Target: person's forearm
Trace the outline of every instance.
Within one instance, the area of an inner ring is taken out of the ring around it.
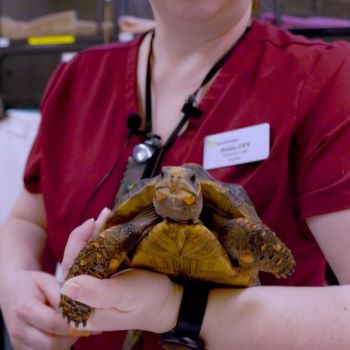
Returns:
[[[223,350],[245,349],[250,350],[286,350],[295,349],[299,350],[326,349],[346,350],[350,349],[350,286],[343,286],[314,288],[298,287],[256,287],[244,289],[216,289],[211,291],[201,333],[206,342],[208,349]]]
[[[9,271],[13,269],[38,270],[40,269],[40,259],[46,239],[46,231],[39,226],[31,222],[21,218],[12,217],[8,219],[0,229],[0,271]]]

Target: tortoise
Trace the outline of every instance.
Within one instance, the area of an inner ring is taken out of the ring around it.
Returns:
[[[140,181],[131,191],[120,197],[101,231],[87,243],[78,255],[69,270],[66,279],[83,274],[94,276],[101,279],[109,278],[123,267],[132,267],[146,269],[166,274],[170,276],[184,276],[188,278],[223,285],[239,287],[251,287],[259,284],[259,271],[271,273],[278,278],[286,278],[294,272],[295,261],[290,250],[269,227],[262,222],[246,192],[240,185],[218,181],[213,178],[198,164],[191,163],[180,166],[165,166],[158,176]],[[66,319],[77,327],[81,324],[85,326],[92,311],[91,307],[61,295],[60,306]],[[128,338],[123,349],[132,349],[132,344],[138,336],[137,332]]]

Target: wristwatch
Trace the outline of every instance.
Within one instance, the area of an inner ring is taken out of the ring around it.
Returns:
[[[174,329],[161,335],[160,340],[161,347],[167,350],[179,349],[186,349],[205,350],[205,344],[203,340],[200,336],[200,332],[207,304],[210,287],[208,283],[200,281],[189,280],[185,280],[180,283],[183,285],[183,294],[178,317],[177,323]]]

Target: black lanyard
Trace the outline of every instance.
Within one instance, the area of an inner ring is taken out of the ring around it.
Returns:
[[[187,98],[181,110],[183,116],[163,146],[161,143],[160,137],[152,133],[152,107],[151,84],[151,63],[154,37],[156,33],[152,33],[148,57],[145,90],[145,99],[146,121],[145,131],[146,139],[141,143],[134,146],[132,155],[129,159],[127,166],[116,197],[117,198],[124,194],[134,187],[136,183],[145,178],[149,178],[155,176],[158,172],[164,154],[171,146],[188,120],[191,118],[200,118],[204,114],[202,110],[198,108],[197,101],[197,96],[199,92],[216,74],[225,63],[244,36],[249,29],[249,26],[244,34],[211,68],[205,76],[198,88],[191,94]],[[148,156],[144,157],[147,153]]]
[[[188,96],[181,110],[183,116],[171,134],[166,142],[162,147],[162,155],[173,143],[185,124],[191,117],[196,119],[201,117],[203,113],[198,107],[196,99],[199,91],[212,79],[228,59],[238,43],[237,42],[214,64],[205,76],[200,85],[193,93]],[[152,133],[152,106],[151,83],[151,62],[155,32],[152,33],[147,64],[147,68],[145,92],[146,127],[146,133]],[[155,165],[158,167],[159,163]]]

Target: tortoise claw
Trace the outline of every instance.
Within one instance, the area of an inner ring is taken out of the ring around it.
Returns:
[[[72,320],[72,319],[67,316],[64,312],[62,312],[62,316],[64,320],[66,320],[67,323],[70,327],[70,324]]]
[[[77,329],[81,323],[86,328],[87,321],[91,313],[92,309],[88,305],[78,302],[63,295],[61,295],[61,299],[60,306],[62,310],[62,314],[64,319],[66,319],[68,326],[72,321]]]
[[[279,279],[282,278],[284,279],[290,277],[295,271],[295,261],[291,259],[288,260],[286,259],[287,260],[285,266],[284,264],[283,268],[278,271],[275,272],[275,276]]]
[[[82,324],[84,328],[86,327],[87,323],[87,321],[85,320],[81,321],[79,320],[75,320],[72,318],[64,314],[64,312],[62,312],[63,317],[66,321],[69,326],[70,326],[73,321],[76,328],[77,328]]]

